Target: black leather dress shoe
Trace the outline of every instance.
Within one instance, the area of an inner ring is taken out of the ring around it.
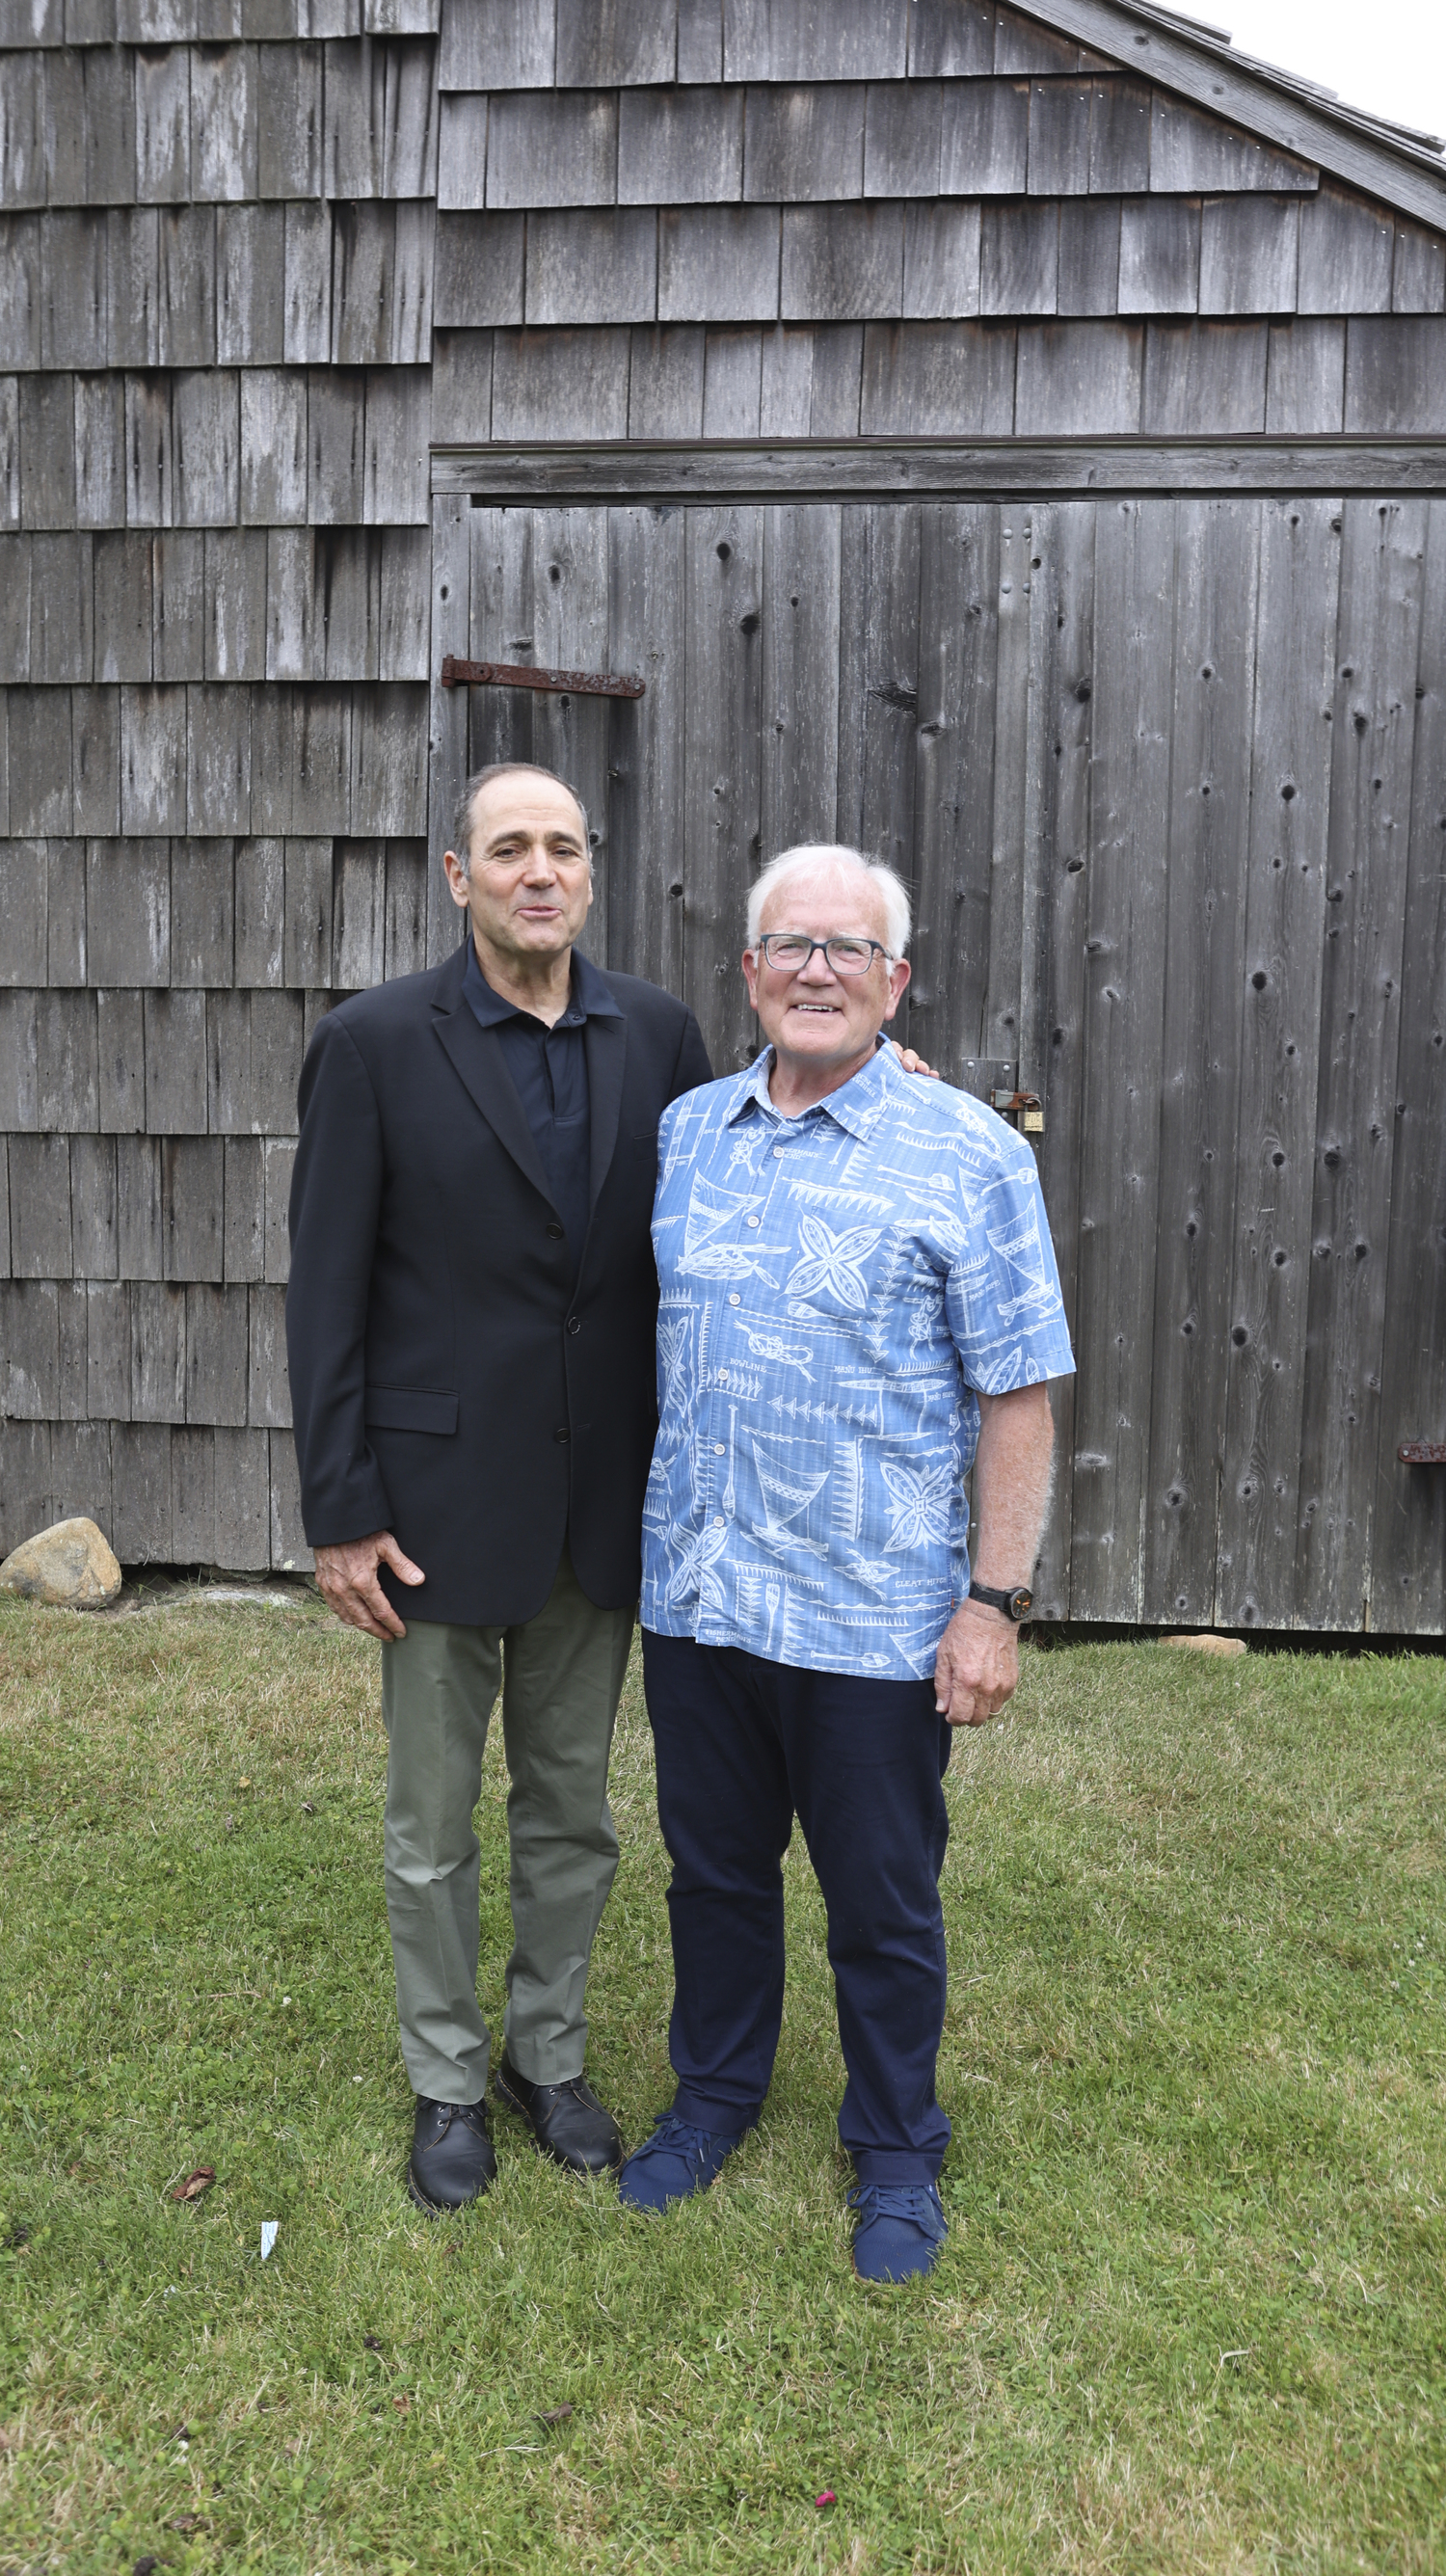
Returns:
[[[556,2085],[533,2084],[521,2076],[504,2056],[494,2079],[499,2098],[529,2121],[538,2150],[567,2169],[585,2175],[598,2175],[619,2168],[623,2157],[622,2140],[616,2124],[581,2075]]]
[[[497,2159],[485,2124],[484,2102],[461,2106],[418,2096],[411,2158],[408,2169],[408,2188],[414,2203],[428,2215],[442,2215],[464,2208],[482,2194],[496,2177]]]

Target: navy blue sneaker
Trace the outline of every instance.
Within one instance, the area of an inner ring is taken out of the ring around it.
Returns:
[[[933,2271],[948,2230],[936,2186],[864,2184],[850,2194],[848,2204],[857,2214],[853,2245],[853,2265],[856,2276],[870,2282],[895,2283]]]
[[[724,2162],[741,2142],[741,2136],[714,2133],[680,2119],[670,2111],[656,2117],[653,2136],[625,2161],[619,2179],[619,2195],[624,2207],[657,2210],[706,2190],[715,2180]]]

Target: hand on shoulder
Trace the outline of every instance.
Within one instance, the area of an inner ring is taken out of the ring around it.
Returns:
[[[942,1077],[914,1049],[902,1046],[897,1040],[890,1040],[902,1070],[908,1074],[921,1076],[937,1081]]]

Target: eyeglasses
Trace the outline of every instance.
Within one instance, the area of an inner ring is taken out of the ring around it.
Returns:
[[[845,936],[818,940],[796,933],[769,933],[759,938],[758,949],[767,964],[773,969],[791,973],[804,970],[816,950],[822,950],[832,971],[840,977],[859,976],[869,972],[875,955],[888,959],[890,954],[882,943],[872,939]]]

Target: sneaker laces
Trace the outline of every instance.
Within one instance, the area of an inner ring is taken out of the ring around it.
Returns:
[[[936,2192],[931,2186],[885,2184],[870,2182],[861,2184],[848,2196],[848,2206],[858,2212],[860,2228],[880,2219],[904,2220],[916,2225],[932,2242],[941,2242],[948,2233]]]
[[[722,2140],[722,2133],[711,2132],[700,2126],[688,2123],[670,2112],[656,2116],[653,2135],[639,2152],[645,2154],[651,2149],[662,2149],[679,2155],[692,2167],[700,2168],[707,2161],[718,2143],[735,2144],[733,2139]]]

